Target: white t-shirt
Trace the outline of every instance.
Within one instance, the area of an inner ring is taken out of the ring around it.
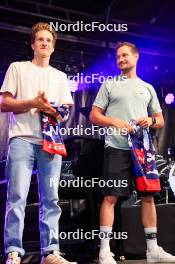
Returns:
[[[66,74],[50,66],[46,67],[40,67],[36,65],[29,61],[22,62],[15,62],[10,65],[8,69],[2,86],[0,92],[9,92],[17,99],[32,99],[38,96],[38,91],[43,91],[50,102],[56,102],[60,105],[65,104],[73,104],[73,100],[70,91],[68,87],[68,82]],[[17,136],[30,141],[36,144],[41,144],[42,140],[41,126],[40,119],[40,114],[37,109],[32,109],[25,113],[15,114],[11,112],[11,118],[9,134],[10,139]]]

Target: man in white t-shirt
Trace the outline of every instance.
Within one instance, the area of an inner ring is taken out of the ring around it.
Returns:
[[[54,154],[50,154],[42,150],[42,137],[40,117],[40,112],[42,111],[59,119],[61,119],[49,102],[56,102],[60,105],[64,104],[68,107],[73,104],[71,94],[68,88],[68,83],[66,74],[50,66],[49,63],[50,57],[54,50],[56,39],[56,32],[46,23],[38,23],[32,27],[31,46],[34,52],[34,56],[32,61],[16,62],[12,63],[8,69],[1,89],[2,97],[1,110],[7,112],[11,112],[11,119],[9,133],[10,139],[6,170],[7,180],[7,197],[4,235],[5,253],[7,257],[7,264],[17,264],[21,263],[21,258],[25,253],[22,244],[22,240],[26,201],[29,189],[34,161],[36,161],[38,170],[39,200],[40,209],[39,214],[40,233],[41,253],[42,257],[41,264],[53,263],[58,264],[65,264],[76,263],[65,260],[61,255],[59,249],[59,230],[58,226],[61,210],[58,204],[58,184],[50,186],[51,178],[59,182],[62,159],[60,155]]]

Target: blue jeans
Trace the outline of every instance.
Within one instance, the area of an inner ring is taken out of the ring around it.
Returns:
[[[10,142],[6,169],[7,185],[7,197],[6,210],[4,234],[5,253],[8,254],[9,252],[16,251],[22,256],[26,253],[25,252],[22,246],[22,239],[24,226],[24,222],[26,201],[30,185],[33,166],[35,160],[37,161],[38,175],[39,209],[40,242],[41,244],[41,254],[43,255],[53,250],[59,250],[59,231],[58,224],[61,213],[61,209],[58,205],[58,184],[49,184],[53,181],[59,183],[62,157],[58,155],[53,155],[43,151],[41,145],[33,144],[19,138],[13,138]]]

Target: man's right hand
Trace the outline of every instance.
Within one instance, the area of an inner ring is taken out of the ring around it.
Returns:
[[[129,132],[127,133],[132,133],[133,131],[133,129],[131,125],[127,122],[119,119],[113,118],[112,123],[113,126],[120,129],[125,129],[125,131]]]
[[[93,106],[89,117],[91,122],[100,126],[104,126],[107,127],[112,126],[119,129],[125,130],[124,133],[124,134],[128,133],[132,133],[133,131],[133,130],[130,124],[127,122],[113,117],[107,116],[104,115],[105,110],[99,107],[95,106]]]
[[[39,109],[39,110],[48,114],[52,114],[56,112],[56,111],[51,105],[45,95],[45,92],[43,92],[39,91],[38,94],[38,96],[33,99],[32,98],[31,104],[32,102],[32,107],[35,108]]]

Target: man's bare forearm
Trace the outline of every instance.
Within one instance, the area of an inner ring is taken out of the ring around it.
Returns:
[[[156,124],[153,125],[152,128],[157,129],[162,128],[164,125],[164,118],[161,116],[157,116],[155,117],[156,119]]]
[[[96,124],[100,126],[110,127],[110,126],[122,129],[126,129],[128,133],[129,132],[132,132],[133,130],[130,124],[127,122],[126,121],[111,117],[105,116],[103,114],[103,110],[102,110],[99,108],[93,107],[89,117],[91,122]]]
[[[114,119],[110,117],[104,116],[103,114],[99,113],[96,112],[95,114],[92,112],[94,111],[92,111],[89,117],[90,121],[95,124],[99,126],[104,126],[106,127],[113,126],[113,121]]]
[[[34,108],[34,104],[33,99],[24,100],[20,100],[8,97],[6,98],[2,98],[1,105],[1,107],[0,105],[2,111],[5,112],[16,112],[16,113],[20,112],[24,112],[28,111],[32,108]]]

